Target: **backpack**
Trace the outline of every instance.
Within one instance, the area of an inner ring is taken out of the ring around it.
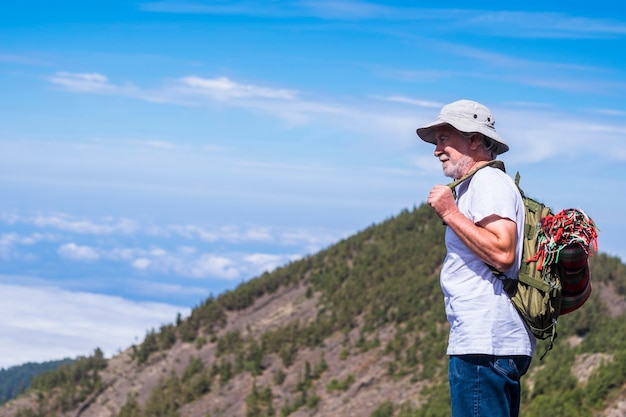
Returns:
[[[551,350],[557,335],[557,320],[559,316],[574,311],[582,306],[590,296],[591,285],[588,260],[590,244],[597,252],[597,230],[593,221],[582,211],[573,209],[561,211],[555,216],[550,208],[542,203],[527,196],[519,186],[520,176],[518,172],[514,181],[523,199],[525,214],[522,261],[517,279],[509,278],[489,265],[495,275],[504,281],[504,287],[513,304],[534,336],[542,340],[549,339],[549,344],[541,359]],[[493,160],[448,185],[455,195],[456,186],[472,177],[479,170],[489,165],[505,171],[503,161]]]

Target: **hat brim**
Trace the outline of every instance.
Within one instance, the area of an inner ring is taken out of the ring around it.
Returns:
[[[444,125],[449,125],[461,132],[470,133],[480,133],[494,141],[497,145],[496,152],[498,155],[506,152],[509,150],[509,146],[505,142],[495,131],[482,126],[478,126],[474,124],[464,123],[458,120],[445,120],[439,117],[438,119],[421,127],[416,130],[417,135],[426,142],[436,144],[435,132],[437,127]]]

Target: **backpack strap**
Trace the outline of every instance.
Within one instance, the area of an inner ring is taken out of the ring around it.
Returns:
[[[492,160],[468,173],[462,177],[446,185],[451,189],[454,198],[456,201],[457,196],[456,192],[456,188],[458,185],[472,177],[476,172],[485,167],[490,166],[498,168],[505,172],[505,167],[503,162],[499,160]],[[446,226],[446,222],[443,222],[443,225]]]
[[[494,167],[506,172],[504,163],[499,160],[491,160],[485,164],[472,171],[471,171],[462,177],[446,185],[451,189],[456,201],[456,187],[460,184],[469,179],[478,171],[483,168],[490,166]]]
[[[452,191],[453,195],[456,201],[456,187],[460,184],[472,177],[477,171],[488,166],[494,167],[506,172],[504,163],[499,160],[491,160],[485,164],[472,171],[471,171],[462,177],[448,184]],[[504,282],[506,292],[510,294],[514,290],[513,286],[517,283],[515,281],[506,277],[503,273],[499,271],[489,264],[485,263],[490,269],[494,275]],[[517,183],[519,182],[519,172],[516,179]]]

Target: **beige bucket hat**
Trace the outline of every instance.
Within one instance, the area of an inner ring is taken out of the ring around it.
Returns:
[[[443,106],[436,120],[425,125],[416,130],[418,136],[423,140],[430,143],[436,144],[436,139],[434,136],[435,128],[446,123],[450,125],[459,131],[469,133],[479,132],[496,142],[497,146],[496,153],[501,154],[509,150],[509,146],[506,143],[497,133],[495,129],[495,119],[489,109],[485,106],[477,102],[469,100],[459,100]]]

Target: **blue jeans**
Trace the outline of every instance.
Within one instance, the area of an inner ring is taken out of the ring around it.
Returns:
[[[459,355],[449,357],[449,376],[451,400],[452,417],[519,417],[521,387],[520,378],[527,372],[532,358],[528,356],[519,356],[501,357],[486,355]]]

